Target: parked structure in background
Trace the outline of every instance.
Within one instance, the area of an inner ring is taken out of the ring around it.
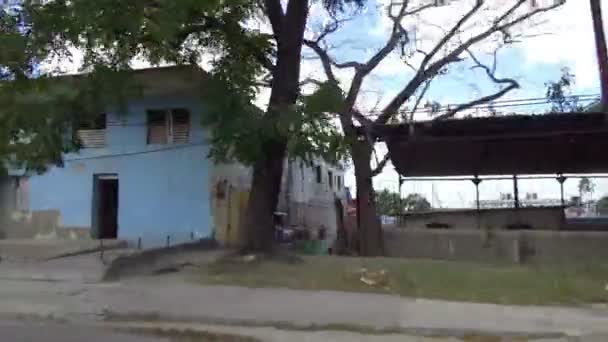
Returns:
[[[377,126],[378,135],[384,137],[390,152],[393,165],[406,181],[422,179],[427,181],[454,180],[471,182],[476,192],[475,209],[453,210],[407,215],[404,219],[406,226],[430,228],[497,229],[528,229],[551,230],[564,229],[587,230],[608,229],[606,222],[566,221],[564,210],[568,205],[564,192],[564,182],[573,178],[577,179],[583,174],[605,177],[601,174],[608,172],[608,163],[601,157],[603,149],[608,147],[608,123],[605,113],[578,112],[540,115],[518,115],[498,117],[470,118],[396,125]],[[543,201],[533,194],[520,194],[518,184],[520,180],[543,179],[553,178],[560,187],[561,198],[557,201]],[[513,192],[489,203],[479,200],[479,185],[495,180],[512,181]],[[589,183],[585,181],[584,193],[590,193]]]
[[[277,208],[277,215],[283,217],[284,225],[298,227],[313,231],[323,228],[327,231],[326,240],[331,243],[336,237],[337,222],[335,200],[347,200],[349,192],[344,183],[345,170],[343,166],[330,164],[320,159],[309,161],[298,159],[286,159],[284,168],[281,191]],[[220,164],[214,168],[212,177],[215,191],[212,205],[215,213],[216,238],[227,245],[240,245],[246,237],[240,228],[245,212],[245,208],[251,180],[251,169],[239,164]]]

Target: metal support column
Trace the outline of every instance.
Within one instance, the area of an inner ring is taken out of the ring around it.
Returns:
[[[514,205],[515,209],[519,209],[520,208],[519,193],[518,186],[517,175],[513,175],[514,196]]]
[[[559,182],[560,186],[561,202],[562,207],[564,208],[566,205],[565,201],[564,188],[564,184],[567,179],[568,178],[562,175],[563,174],[558,174],[558,177],[555,179]]]
[[[402,186],[405,180],[399,173],[398,176],[398,183],[399,203],[399,209],[400,209],[398,221],[400,227],[403,223],[405,210],[402,197]]]
[[[477,219],[477,228],[479,229],[481,228],[480,211],[480,199],[479,186],[482,181],[481,178],[480,180],[476,174],[474,179],[473,177],[472,181],[476,188],[476,199]]]

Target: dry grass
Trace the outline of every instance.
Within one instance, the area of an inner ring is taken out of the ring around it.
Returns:
[[[585,265],[518,266],[481,264],[458,262],[449,262],[379,258],[305,257],[301,263],[291,263],[271,260],[248,262],[235,258],[222,260],[203,268],[202,272],[196,276],[196,280],[204,284],[226,284],[250,287],[278,287],[308,290],[327,290],[386,293],[411,297],[432,298],[448,300],[529,305],[556,305],[560,304],[573,305],[608,301],[608,291],[604,288],[608,282],[608,266],[600,264]],[[387,275],[386,283],[375,286],[366,285],[360,280],[362,267],[372,274],[385,270]]]

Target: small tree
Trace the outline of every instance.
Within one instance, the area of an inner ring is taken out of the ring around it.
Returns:
[[[382,216],[393,216],[402,214],[404,210],[403,205],[406,202],[402,202],[399,194],[395,192],[392,192],[387,189],[385,189],[380,192],[376,192],[376,197],[378,214]]]
[[[595,185],[592,180],[591,181],[588,177],[584,177],[579,180],[578,187],[581,204],[584,200],[585,195],[590,195],[594,192],[595,188]]]
[[[575,83],[575,75],[570,72],[569,68],[566,67],[561,70],[563,75],[556,81],[551,81],[544,84],[547,88],[546,93],[546,98],[551,104],[551,111],[562,113],[582,111],[583,109],[579,102],[578,96],[572,96],[572,88]]]
[[[431,209],[431,205],[427,199],[421,194],[416,193],[412,193],[407,196],[403,201],[405,209],[409,212],[413,212],[426,211]]]

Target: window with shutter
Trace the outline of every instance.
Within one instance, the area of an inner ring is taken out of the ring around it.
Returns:
[[[174,109],[171,111],[172,117],[172,133],[172,143],[179,144],[188,143],[189,139],[189,132],[190,128],[189,121],[189,112],[185,109]]]
[[[101,114],[90,120],[85,120],[78,123],[76,132],[78,140],[83,148],[101,148],[105,147],[106,143],[106,114]]]
[[[147,110],[147,144],[168,144],[168,125],[166,111],[162,110]]]

